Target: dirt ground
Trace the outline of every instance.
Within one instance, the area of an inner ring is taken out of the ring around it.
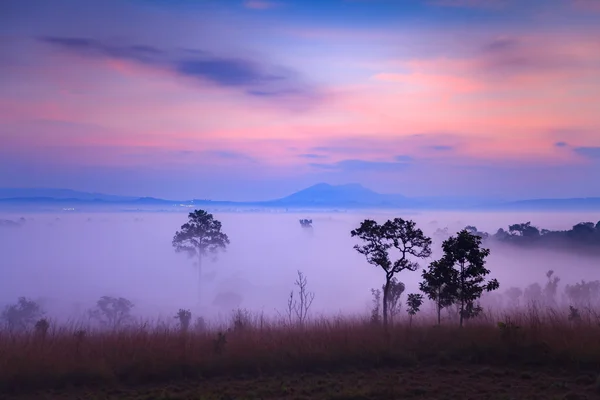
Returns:
[[[75,389],[16,395],[0,395],[0,399],[30,400],[57,399],[82,399],[167,400],[200,399],[204,400],[265,399],[287,399],[291,400],[314,399],[353,400],[414,399],[501,400],[532,399],[549,400],[556,399],[567,400],[600,399],[600,372],[590,373],[550,370],[516,369],[480,366],[441,367],[420,367],[397,369],[382,369],[341,373],[303,374],[276,376],[266,376],[258,378],[225,378],[151,386],[121,387],[107,387],[91,389]]]

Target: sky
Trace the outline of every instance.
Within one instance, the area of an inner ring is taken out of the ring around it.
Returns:
[[[319,182],[335,184],[359,183],[376,191],[414,196],[468,196],[520,198],[600,196],[600,0],[101,0],[3,0],[0,6],[0,187],[52,187],[135,196],[151,196],[174,199],[263,200],[281,197]]]

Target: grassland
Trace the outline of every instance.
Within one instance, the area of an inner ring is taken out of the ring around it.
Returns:
[[[80,331],[66,328],[50,330],[45,337],[34,332],[17,334],[0,333],[0,392],[4,398],[83,398],[168,399],[307,398],[356,399],[376,398],[495,399],[537,398],[586,399],[600,398],[600,321],[595,314],[585,313],[576,321],[568,320],[566,311],[529,308],[509,315],[488,313],[460,328],[452,324],[437,326],[426,316],[415,319],[411,327],[404,320],[394,325],[386,335],[381,326],[359,318],[339,318],[314,320],[304,326],[288,325],[259,318],[239,320],[227,327],[200,332],[143,326],[116,331]]]

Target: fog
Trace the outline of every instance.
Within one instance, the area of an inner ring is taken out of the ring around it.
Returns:
[[[567,229],[579,221],[600,221],[600,214],[551,213],[462,213],[452,212],[390,213],[375,212],[312,214],[274,213],[214,213],[232,242],[225,253],[220,253],[216,261],[206,260],[203,265],[201,300],[198,304],[198,273],[193,259],[174,251],[171,245],[173,235],[187,219],[186,213],[82,213],[66,212],[55,214],[0,213],[0,220],[26,220],[19,226],[0,226],[0,306],[13,302],[22,295],[39,301],[52,318],[80,317],[102,295],[126,297],[135,303],[134,315],[150,318],[161,316],[173,317],[179,308],[191,309],[193,313],[209,316],[228,314],[236,306],[271,315],[284,310],[299,269],[307,276],[309,290],[315,293],[312,314],[348,313],[367,313],[371,299],[370,288],[380,288],[385,279],[382,270],[367,263],[364,257],[352,249],[356,242],[349,233],[367,217],[381,222],[394,217],[412,219],[430,236],[438,228],[448,227],[453,233],[470,224],[491,233],[510,224],[529,221],[549,229]],[[500,280],[500,293],[512,286],[524,287],[534,282],[545,282],[545,272],[552,268],[561,279],[561,285],[587,279],[600,279],[600,258],[546,250],[523,250],[504,246],[493,249],[487,264],[492,273],[488,276]],[[408,286],[405,293],[416,292],[420,272],[401,272],[397,277]],[[440,255],[440,244],[434,241],[434,255],[421,263],[422,268]],[[212,304],[217,295],[234,300],[225,306]],[[313,229],[302,228],[298,220],[307,217],[313,220]]]

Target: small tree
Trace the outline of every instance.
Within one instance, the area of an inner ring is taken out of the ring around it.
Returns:
[[[442,244],[444,255],[440,261],[458,267],[457,273],[452,276],[453,281],[447,283],[455,299],[460,305],[460,326],[462,327],[464,318],[471,318],[479,314],[481,307],[475,303],[481,296],[484,291],[492,291],[499,288],[499,284],[497,280],[493,279],[488,282],[484,282],[485,276],[491,272],[485,266],[486,259],[490,253],[489,249],[481,249],[481,238],[468,232],[467,230],[463,230],[458,233],[456,237],[451,237]]]
[[[509,305],[511,308],[515,308],[519,307],[520,304],[519,300],[523,295],[523,290],[517,287],[510,287],[505,293],[506,297],[509,299]]]
[[[439,326],[441,323],[441,310],[452,305],[455,300],[455,293],[452,283],[457,281],[457,272],[452,263],[443,257],[442,259],[432,262],[427,270],[424,270],[422,274],[423,280],[419,285],[419,289],[431,300],[436,304],[437,317]]]
[[[359,253],[365,255],[367,262],[383,269],[386,278],[383,293],[383,317],[384,327],[388,326],[388,310],[390,289],[394,275],[404,270],[417,271],[419,264],[409,258],[428,258],[431,254],[431,239],[423,234],[421,229],[416,228],[416,223],[398,218],[393,220],[389,220],[380,226],[376,221],[367,219],[362,222],[359,228],[351,231],[351,236],[360,238],[366,244],[353,246]],[[392,262],[388,252],[393,248],[399,251],[399,258]]]
[[[180,309],[175,317],[179,322],[180,328],[183,332],[187,332],[191,323],[192,315],[190,310]]]
[[[388,310],[391,324],[392,323],[393,325],[395,316],[400,314],[401,309],[402,305],[401,300],[402,295],[405,290],[405,283],[398,281],[395,277],[391,279],[388,297]],[[381,290],[385,290],[385,285],[383,285]]]
[[[308,291],[307,284],[308,284],[307,279],[301,271],[297,271],[298,277],[294,283],[294,285],[298,287],[298,300],[294,299],[294,291],[292,290],[288,299],[288,307],[287,311],[288,315],[288,321],[291,325],[294,314],[299,325],[303,325],[307,319],[310,308],[311,307],[315,296],[314,292]]]
[[[38,337],[45,338],[50,327],[50,325],[47,319],[43,318],[38,320],[35,324],[35,332]]]
[[[371,322],[375,324],[379,324],[381,321],[381,290],[379,289],[371,289],[371,291],[373,298],[372,303],[373,301],[373,306],[371,310]]]
[[[409,326],[412,326],[412,319],[414,315],[420,311],[420,308],[423,303],[423,295],[419,294],[411,294],[413,293],[407,295],[407,312],[409,315]]]
[[[132,321],[131,310],[134,306],[132,302],[125,298],[121,297],[117,298],[108,296],[103,296],[98,300],[94,309],[90,311],[90,317],[94,318],[103,325],[113,329],[117,329]]]
[[[528,286],[524,289],[523,295],[525,302],[530,305],[538,306],[543,299],[543,291],[541,285],[538,283],[533,283]]]
[[[211,254],[215,255],[219,250],[224,250],[230,243],[228,236],[221,231],[222,225],[220,221],[214,219],[213,215],[203,210],[196,210],[188,214],[188,222],[181,226],[181,230],[176,232],[172,241],[172,245],[177,252],[185,252],[191,257],[197,257],[198,273],[198,293],[201,294],[202,260],[206,255]]]
[[[34,325],[36,321],[40,319],[44,314],[42,307],[36,301],[23,297],[19,297],[17,303],[7,306],[3,311],[1,317],[6,324],[9,330],[16,330],[20,331],[29,329]]]
[[[558,289],[558,285],[560,281],[559,277],[555,275],[553,270],[549,270],[546,274],[548,280],[544,288],[543,293],[546,305],[551,307],[556,305],[556,296]]]

